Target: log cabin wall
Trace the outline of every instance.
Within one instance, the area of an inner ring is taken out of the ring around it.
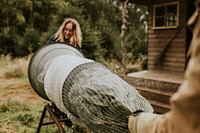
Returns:
[[[174,2],[174,0],[168,1],[170,0],[162,0],[162,3],[161,2],[160,0],[152,0],[154,1],[148,3],[149,16],[148,23],[148,70],[158,70],[176,73],[184,73],[185,69],[186,59],[186,35],[187,11],[187,0],[178,0],[179,2],[179,24],[177,28],[169,29],[154,29],[152,28],[153,24],[153,5],[156,4],[168,3],[169,2]],[[165,45],[169,43],[170,41],[175,35],[181,26],[184,26],[183,27],[172,42],[170,46],[167,50],[164,55],[163,61],[159,64],[156,64],[157,57],[161,52],[165,46]]]

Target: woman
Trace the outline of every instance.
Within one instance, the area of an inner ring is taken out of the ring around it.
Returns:
[[[50,44],[48,43],[60,42],[69,44],[75,47],[81,48],[82,40],[82,34],[79,24],[76,20],[71,18],[67,18],[67,20],[66,18],[60,27],[55,34],[51,36],[47,43]]]

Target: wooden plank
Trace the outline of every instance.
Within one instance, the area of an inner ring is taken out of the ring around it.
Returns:
[[[185,54],[183,53],[165,53],[166,58],[167,57],[170,57],[183,58],[185,59]],[[161,52],[152,52],[150,53],[149,51],[148,56],[149,57],[155,57]]]
[[[181,63],[185,64],[185,59],[181,58],[171,57],[165,57],[164,61],[168,62]],[[151,61],[155,61],[155,57],[148,57],[148,60]]]
[[[161,66],[157,66],[150,64],[148,64],[148,70],[160,70],[168,72],[172,72],[181,74],[184,73],[185,69],[184,68],[176,67],[171,67]]]
[[[185,66],[185,64],[184,63],[172,62],[168,62],[164,61],[166,62],[162,62],[162,66],[176,68],[184,68]],[[154,65],[155,63],[152,61],[148,61],[149,66],[150,65]]]
[[[148,48],[164,48],[165,44],[163,43],[153,43],[149,44]],[[174,43],[171,44],[170,48],[180,48],[180,47],[184,48],[186,46],[183,46],[183,44],[185,41],[184,42],[180,42]]]
[[[185,53],[185,48],[178,47],[176,48],[169,48],[167,52],[168,53]],[[151,52],[149,53],[154,52],[160,52],[164,49],[162,48],[155,48],[149,47],[148,50],[148,52]]]
[[[136,87],[136,88],[139,92],[139,93],[145,97],[145,98],[157,101],[164,103],[169,104],[169,100],[170,98],[174,93],[166,91],[162,91],[157,89],[150,88],[140,87]]]

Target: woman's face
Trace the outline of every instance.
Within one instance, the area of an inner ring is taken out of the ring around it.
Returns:
[[[68,23],[68,25],[67,23],[63,31],[65,40],[68,40],[72,37],[73,33],[73,27],[72,23]]]

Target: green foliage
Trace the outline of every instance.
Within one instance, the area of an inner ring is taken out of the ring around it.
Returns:
[[[38,43],[38,39],[39,41],[40,36],[39,32],[35,29],[31,28],[26,28],[26,29],[23,36],[23,40],[21,44],[19,44],[19,49],[20,47],[19,51],[18,49],[19,55],[27,55],[24,53],[23,52],[29,53],[33,51],[33,52],[37,50],[39,46]]]
[[[70,0],[57,0],[53,1],[41,0],[43,1],[35,0],[3,0],[0,4],[1,11],[0,15],[3,19],[1,20],[0,27],[0,54],[10,54],[14,57],[25,56],[36,51],[40,47],[47,44],[46,43],[49,37],[56,32],[58,28],[62,23],[65,18],[69,17],[77,19],[80,24],[83,35],[83,47],[82,49],[87,58],[90,58],[99,61],[105,58],[105,60],[115,59],[119,61],[121,60],[121,44],[120,35],[122,22],[121,13],[121,3],[117,0]],[[131,54],[132,59],[128,59],[128,62],[132,62],[136,59],[141,55],[147,55],[146,26],[146,13],[147,11],[145,7],[140,6],[132,4],[129,4],[129,8],[128,29],[126,39],[126,46],[128,54]]]
[[[20,113],[15,117],[12,119],[16,119],[21,122],[19,123],[23,125],[27,125],[35,120],[34,119],[34,118],[31,113],[27,112],[22,112],[24,113]]]
[[[35,105],[30,106],[31,105],[29,103],[22,103],[18,101],[10,101],[9,99],[9,101],[1,103],[0,106],[0,127],[3,126],[7,125],[5,124],[12,126],[15,130],[17,132],[21,132],[19,133],[26,132],[35,132],[36,130],[38,120],[40,116],[39,112],[41,113],[42,108]],[[29,106],[27,106],[28,104],[29,104]]]
[[[147,56],[144,56],[142,64],[142,69],[147,70],[147,66],[148,60]]]
[[[44,105],[44,103],[37,104],[31,104],[27,102],[23,102],[17,101],[9,100],[6,102],[1,102],[0,105],[0,128],[6,125],[8,125],[12,126],[14,131],[17,133],[26,133],[28,132],[33,133],[31,132],[36,132],[37,128],[38,125],[40,120]],[[63,123],[63,126],[66,132],[85,133],[91,133],[88,131],[78,126],[72,126],[72,128],[66,127]],[[53,125],[42,126],[40,133],[57,133],[58,131],[58,129],[55,124]],[[44,120],[44,122],[48,122],[53,121],[48,112],[47,110]],[[2,131],[0,131],[0,132],[4,132]]]

